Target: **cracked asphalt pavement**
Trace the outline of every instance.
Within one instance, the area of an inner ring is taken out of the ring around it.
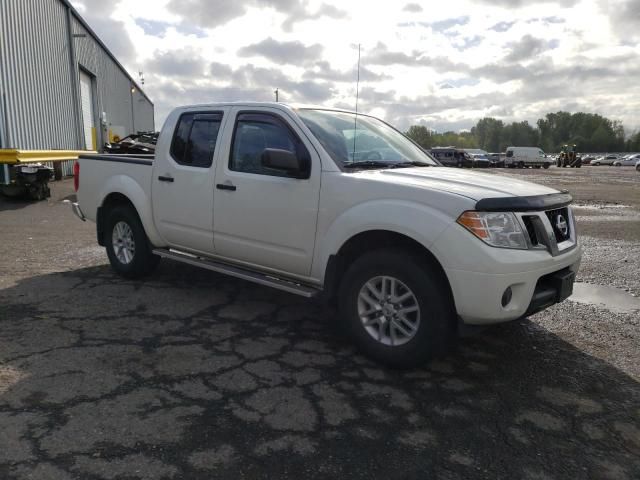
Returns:
[[[96,245],[94,224],[77,221],[63,200],[73,194],[70,180],[52,183],[53,198],[37,203],[0,199],[0,479],[90,479],[419,478],[631,479],[640,477],[640,312],[614,313],[601,304],[565,302],[526,320],[494,327],[460,341],[456,351],[419,369],[404,371],[388,370],[358,354],[344,336],[334,311],[318,303],[164,259],[156,273],[145,281],[126,281],[110,272],[104,250]],[[579,281],[616,287],[630,295],[640,295],[640,176],[630,169],[592,168],[494,172],[507,178],[514,175],[569,190],[574,194],[585,250]]]

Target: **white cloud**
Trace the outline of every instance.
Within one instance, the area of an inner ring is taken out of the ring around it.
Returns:
[[[469,128],[483,115],[493,115],[506,121],[523,120],[534,121],[548,112],[570,107],[598,113],[624,122],[628,130],[640,128],[640,91],[637,86],[640,73],[640,51],[637,25],[640,3],[636,0],[574,0],[546,1],[468,0],[387,2],[366,0],[234,0],[73,0],[81,12],[132,73],[145,70],[145,90],[155,102],[159,124],[174,106],[193,102],[249,99],[270,100],[276,87],[285,101],[353,107],[355,99],[357,44],[362,44],[361,108],[382,115],[403,129],[418,121],[435,128]]]

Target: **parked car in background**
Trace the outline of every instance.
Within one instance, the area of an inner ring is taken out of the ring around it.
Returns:
[[[592,161],[596,159],[596,156],[592,155],[586,155],[582,157],[582,163],[583,165],[587,165],[591,164]]]
[[[636,163],[635,167],[636,171],[640,172],[640,160]]]
[[[615,166],[635,166],[638,161],[639,159],[640,161],[640,154],[631,154],[620,158],[620,159],[614,161],[613,164]]]
[[[506,154],[507,153],[489,153],[488,156],[490,163],[490,167],[504,167],[504,161]]]
[[[552,159],[546,156],[545,152],[541,149],[537,147],[518,147],[512,146],[507,148],[505,162],[505,166],[511,168],[520,168],[533,167],[537,168],[544,167],[546,170],[551,165]]]
[[[476,168],[487,168],[491,166],[490,164],[490,160],[487,155],[481,154],[471,154],[471,155],[473,162],[473,167]]]
[[[619,159],[620,157],[619,155],[615,154],[609,154],[598,157],[591,162],[591,165],[597,166],[604,165],[613,165],[615,161]]]
[[[473,167],[473,159],[464,150],[451,146],[449,147],[434,147],[428,152],[439,161],[442,165],[452,167]]]

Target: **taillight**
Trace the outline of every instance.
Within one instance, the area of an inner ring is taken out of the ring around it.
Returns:
[[[78,161],[76,160],[73,167],[74,183],[74,188],[75,192],[77,192],[79,188],[79,182],[80,166]]]

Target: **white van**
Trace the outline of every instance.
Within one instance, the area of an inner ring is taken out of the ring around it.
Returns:
[[[533,167],[537,168],[544,167],[546,170],[551,164],[551,159],[547,157],[543,150],[537,147],[508,147],[506,151],[505,167],[514,168],[518,168]]]

